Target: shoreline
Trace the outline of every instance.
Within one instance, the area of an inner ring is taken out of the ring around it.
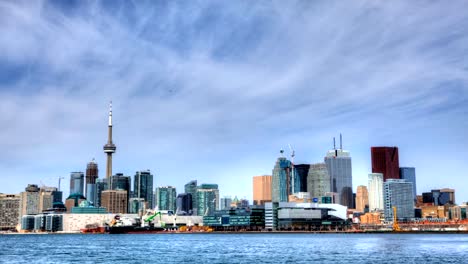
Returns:
[[[468,234],[468,231],[397,231],[399,232],[393,231],[213,231],[211,232],[168,232],[146,233],[140,233],[143,234],[152,234],[156,235],[165,234],[175,234],[173,235],[182,234],[233,234],[231,235],[240,234]],[[0,237],[2,235],[113,235],[115,234],[101,233],[92,233],[70,232],[34,232],[26,233],[8,232],[0,233]],[[136,234],[134,233],[130,234],[127,235]]]

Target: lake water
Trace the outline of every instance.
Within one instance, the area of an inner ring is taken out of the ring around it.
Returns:
[[[0,235],[0,262],[9,263],[198,263],[444,263],[468,263],[468,234],[271,234],[151,234],[129,235]]]

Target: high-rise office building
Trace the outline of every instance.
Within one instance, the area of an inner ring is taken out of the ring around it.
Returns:
[[[175,214],[177,209],[176,206],[176,188],[171,186],[166,186],[164,187],[157,187],[156,190],[156,206],[157,206],[159,210],[166,210],[173,211]]]
[[[142,198],[146,201],[147,205],[146,207],[149,208],[154,208],[153,199],[153,176],[149,170],[145,171],[137,171],[134,177],[134,197],[138,198]]]
[[[219,210],[219,194],[218,185],[216,184],[201,184],[197,189],[197,201],[198,215],[204,215],[202,216],[215,212],[213,211]]]
[[[22,201],[21,210],[21,216],[26,215],[35,214],[39,214],[40,212],[39,204],[40,196],[39,191],[40,191],[39,187],[35,184],[27,184],[29,185],[25,188],[25,192],[21,192],[21,203]]]
[[[416,201],[417,192],[416,191],[416,179],[415,168],[413,167],[401,167],[399,171],[400,178],[412,183],[413,185],[414,202],[415,201]]]
[[[20,221],[21,197],[20,195],[16,194],[0,194],[0,230],[12,230],[16,228]]]
[[[356,210],[360,212],[365,212],[369,207],[369,199],[368,190],[366,186],[361,185],[357,187],[356,198],[356,203],[355,201],[356,206]]]
[[[264,175],[262,176],[254,176],[253,179],[253,198],[254,202],[252,202],[256,205],[264,205],[265,202],[271,202],[272,198],[271,194],[272,186],[272,176],[270,175]],[[224,206],[222,206],[221,211],[223,207]],[[232,198],[231,201],[232,203]]]
[[[108,190],[123,191],[127,192],[126,193],[126,202],[125,200],[126,205],[125,208],[128,208],[128,205],[130,196],[131,182],[131,178],[130,176],[126,176],[122,173],[117,173],[110,178],[110,182],[108,185]],[[114,203],[119,201],[121,201],[113,198],[114,197],[119,197],[119,200],[122,196],[123,197],[120,192],[115,194],[111,194],[113,195],[109,198]],[[111,204],[116,208],[124,208],[124,206],[122,205],[118,205]],[[106,206],[102,205],[102,206],[107,208]],[[104,200],[103,199],[101,196],[101,200]],[[102,192],[101,195],[102,196]]]
[[[185,193],[190,194],[191,194],[192,200],[192,213],[193,215],[197,215],[198,208],[197,207],[197,196],[196,198],[197,190],[197,180],[193,180],[184,185],[184,189]]]
[[[398,147],[371,147],[372,171],[372,173],[382,173],[385,181],[388,179],[399,179],[400,177],[399,166],[399,162]]]
[[[292,192],[291,179],[291,162],[284,157],[279,157],[277,160],[272,172],[272,189],[271,194],[272,198],[272,202],[288,202],[289,196]],[[280,152],[283,154],[283,151]]]
[[[117,173],[111,177],[109,188],[111,190],[125,190],[129,195],[131,188],[131,178],[130,176],[126,176],[122,173]]]
[[[232,198],[230,196],[226,196],[226,197],[221,198],[220,203],[220,210],[229,210],[231,208]]]
[[[128,192],[124,190],[104,190],[101,195],[102,203],[102,207],[105,207],[109,213],[123,214],[127,213],[128,207]]]
[[[92,161],[87,164],[86,173],[86,195],[87,201],[91,204],[95,206],[97,203],[97,194],[96,181],[98,177],[98,166],[94,159]]]
[[[178,207],[178,214],[183,215],[191,215],[193,214],[192,205],[192,195],[189,193],[182,193],[177,195],[176,206],[177,209]]]
[[[310,164],[296,164],[298,165],[294,165],[295,171],[295,172],[300,183],[300,191],[298,192],[308,192],[307,188],[308,186],[307,180],[310,167]]]
[[[97,207],[101,207],[102,205],[102,192],[108,189],[109,183],[109,179],[105,178],[101,179],[97,179],[96,182],[96,194],[97,192],[96,198],[96,202],[95,206]]]
[[[381,173],[371,173],[368,177],[368,193],[369,211],[371,212],[376,211],[380,211],[384,210],[384,206],[383,179],[383,174]]]
[[[412,183],[405,180],[397,179],[389,179],[384,182],[384,199],[385,217],[387,221],[391,221],[393,218],[393,207],[396,207],[397,217],[399,219],[407,220],[415,216],[414,212],[414,208],[413,191]]]
[[[58,195],[57,193],[58,191],[56,187],[45,187],[45,186],[40,189],[39,194],[39,211],[42,212],[48,209],[54,208],[53,207],[53,203],[54,203],[56,199],[55,199],[54,195]],[[61,195],[61,194],[62,193],[58,194]]]
[[[112,140],[112,126],[113,128],[112,119],[112,102],[110,102],[109,110],[108,125],[108,140],[106,144],[104,145],[103,149],[107,156],[106,171],[106,179],[110,179],[112,175],[112,154],[116,152],[116,147]]]
[[[353,203],[352,176],[352,161],[349,151],[343,150],[342,145],[342,139],[340,133],[340,149],[336,149],[334,145],[334,149],[329,151],[324,159],[330,176],[330,182],[331,192],[336,193],[337,200],[334,202],[352,209]]]
[[[73,194],[85,195],[84,194],[84,173],[82,172],[71,172],[70,177],[70,195]]]
[[[319,163],[315,164],[311,164],[309,170],[307,180],[307,188],[311,198],[318,198],[326,196],[326,193],[329,193],[331,189],[330,184],[330,176],[328,172],[327,165],[324,163]]]

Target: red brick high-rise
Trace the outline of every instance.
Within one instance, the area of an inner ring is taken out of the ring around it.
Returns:
[[[399,162],[398,147],[371,147],[372,171],[374,173],[382,173],[385,181],[388,179],[400,179],[399,172]]]

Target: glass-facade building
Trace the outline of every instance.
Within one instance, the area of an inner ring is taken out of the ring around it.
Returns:
[[[71,172],[70,177],[70,194],[77,194],[84,195],[84,173],[82,172]]]
[[[311,164],[308,171],[307,184],[307,188],[311,198],[316,198],[320,199],[322,197],[326,196],[326,193],[330,192],[331,188],[330,187],[330,176],[328,172],[327,165],[324,163],[319,163],[315,164]]]
[[[102,206],[102,192],[108,189],[108,180],[106,179],[97,179],[96,182],[96,191],[97,193],[96,198],[96,202],[95,206],[98,207]]]
[[[276,163],[272,172],[272,202],[287,202],[289,194],[291,194],[291,183],[290,179],[291,167],[291,162],[284,157],[279,157],[276,162]]]
[[[153,197],[153,176],[149,170],[145,171],[137,171],[134,177],[134,186],[133,190],[134,194],[134,198],[140,198],[144,199],[147,204],[146,208],[154,208]]]
[[[215,211],[219,209],[219,192],[218,185],[216,184],[201,184],[197,189],[197,200],[196,204],[198,209],[198,215],[204,216],[214,212]]]
[[[177,213],[181,215],[191,215],[193,214],[192,205],[192,195],[189,193],[182,193],[177,195],[176,206],[178,208],[178,212]]]
[[[407,220],[415,217],[414,211],[413,188],[412,183],[405,180],[399,179],[389,179],[384,182],[384,199],[385,219],[390,222],[393,218],[393,207],[396,207],[397,214],[397,218],[403,220]]]
[[[172,211],[176,214],[176,188],[171,186],[166,186],[164,187],[160,187],[156,188],[156,206],[157,206],[159,210],[165,210]]]
[[[308,192],[308,184],[307,179],[308,181],[308,175],[310,167],[310,164],[296,164],[298,165],[294,165],[295,171],[295,172],[297,175],[298,180],[300,183],[298,192]]]
[[[192,213],[193,215],[197,215],[198,210],[197,205],[197,180],[193,180],[185,184],[184,189],[185,193],[190,194],[191,194],[192,200]]]
[[[400,175],[400,179],[403,179],[413,184],[413,188],[414,200],[416,201],[417,192],[416,191],[416,179],[415,168],[413,167],[401,167],[399,170]]]
[[[368,193],[369,211],[371,212],[376,211],[380,211],[384,210],[384,202],[383,181],[383,174],[381,173],[371,173],[368,177]]]
[[[203,225],[212,227],[217,230],[237,230],[241,229],[246,230],[262,230],[265,225],[265,209],[260,207],[258,208],[252,208],[248,209],[244,208],[235,208],[224,210],[219,210],[204,216],[203,219]]]
[[[350,154],[349,152],[342,149],[335,149],[329,151],[324,159],[328,171],[330,175],[330,182],[331,192],[336,193],[336,199],[335,203],[340,204],[349,208],[353,208],[354,198],[353,200],[352,179],[352,165]]]
[[[220,210],[229,210],[231,208],[232,198],[230,197],[223,197],[222,199],[221,197],[220,204]]]

